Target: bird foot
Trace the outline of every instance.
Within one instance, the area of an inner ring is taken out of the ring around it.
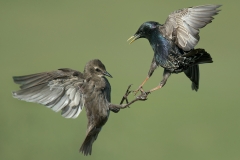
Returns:
[[[125,99],[127,103],[124,107],[126,108],[127,107],[131,108],[129,106],[135,102],[138,101],[143,101],[147,100],[147,97],[150,92],[144,92],[144,91],[141,86],[141,89],[140,87],[141,94],[135,98],[135,99],[130,102],[128,102],[128,98],[127,98],[130,93],[135,91],[130,91],[130,89],[132,85],[129,85],[127,90],[120,103],[121,105],[124,101]]]
[[[138,91],[139,91],[142,93],[138,96],[136,97],[142,97],[142,101],[143,99],[147,100],[147,96],[151,93],[151,91],[147,91],[147,92],[144,91],[142,86],[138,86],[140,87],[135,91],[131,91],[135,93],[134,95],[135,97]]]
[[[139,91],[144,92],[142,85],[140,85],[137,90],[131,92],[135,93],[134,94],[135,97]]]
[[[147,92],[141,91],[141,94],[135,98],[138,100],[144,101],[147,100],[147,97],[150,92]]]

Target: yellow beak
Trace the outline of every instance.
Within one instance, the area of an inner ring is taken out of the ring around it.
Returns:
[[[133,36],[132,36],[126,41],[130,41],[129,44],[133,43],[134,41],[140,37],[140,35],[135,35]]]

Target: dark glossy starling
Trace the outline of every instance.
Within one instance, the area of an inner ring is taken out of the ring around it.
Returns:
[[[119,109],[127,107],[129,105],[119,105],[111,104],[111,97],[110,99],[111,88],[110,84],[104,76],[113,77],[107,72],[103,63],[99,59],[95,59],[88,62],[85,67],[83,73],[75,70],[65,68],[50,72],[46,72],[23,76],[19,76],[13,77],[14,82],[21,85],[21,90],[13,92],[13,97],[22,100],[29,102],[33,102],[38,103],[44,105],[49,108],[56,112],[61,111],[61,115],[66,118],[77,118],[84,106],[85,107],[88,120],[87,130],[86,133],[86,137],[79,151],[86,155],[91,155],[93,142],[96,140],[98,135],[101,130],[102,126],[107,122],[109,116],[110,110],[117,113]]]
[[[204,27],[214,19],[213,16],[218,14],[219,10],[217,9],[222,5],[203,5],[189,8],[185,8],[180,10],[175,11],[169,15],[166,21],[163,25],[153,21],[149,21],[142,24],[135,34],[135,35],[129,38],[130,43],[140,38],[144,38],[148,39],[152,48],[154,52],[154,56],[147,77],[135,92],[142,90],[142,87],[146,81],[150,78],[156,68],[160,66],[164,68],[163,78],[159,85],[145,93],[149,93],[155,90],[162,88],[165,84],[171,73],[177,73],[184,72],[188,78],[192,81],[192,89],[197,91],[199,87],[199,68],[198,64],[207,63],[213,63],[212,59],[209,53],[208,53],[203,49],[194,49],[200,39],[199,34],[199,29]]]

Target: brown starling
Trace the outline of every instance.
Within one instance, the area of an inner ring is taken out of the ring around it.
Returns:
[[[151,77],[155,69],[159,66],[164,68],[163,78],[159,85],[148,92],[146,92],[147,94],[155,90],[162,88],[166,84],[167,80],[172,73],[177,73],[184,72],[188,78],[192,81],[192,89],[197,91],[199,87],[199,64],[206,63],[213,63],[212,59],[209,53],[208,53],[203,49],[194,49],[200,39],[199,34],[199,29],[203,27],[212,22],[214,15],[218,14],[219,10],[217,9],[222,5],[203,5],[183,9],[175,11],[169,15],[166,21],[163,25],[153,21],[146,22],[141,25],[135,34],[135,35],[129,38],[130,43],[140,38],[147,38],[154,52],[154,56],[147,77],[135,92],[142,90],[142,87],[147,80]]]
[[[124,104],[120,105],[111,104],[111,87],[109,81],[103,76],[113,77],[107,72],[103,63],[99,59],[95,59],[88,62],[85,67],[83,73],[75,70],[65,68],[56,70],[57,71],[46,72],[23,76],[17,76],[13,77],[14,82],[20,85],[21,90],[13,92],[13,97],[22,100],[29,102],[33,102],[38,103],[44,105],[49,108],[56,112],[61,111],[61,115],[66,118],[77,118],[84,106],[85,107],[88,120],[87,130],[86,133],[86,137],[79,151],[86,155],[91,155],[92,151],[92,143],[96,140],[98,135],[101,130],[102,126],[107,122],[110,112],[110,111],[117,112],[121,109],[125,108],[129,105]]]

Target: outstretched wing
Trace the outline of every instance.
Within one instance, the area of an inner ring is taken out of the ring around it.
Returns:
[[[22,100],[29,102],[33,102],[41,104],[46,106],[56,112],[62,110],[61,115],[66,118],[77,118],[84,106],[84,96],[80,89],[81,85],[84,83],[84,79],[82,77],[82,73],[71,69],[60,69],[55,71],[49,72],[39,73],[30,75],[13,77],[14,82],[21,85],[21,90],[13,92],[13,97]]]
[[[160,26],[160,31],[163,35],[165,37],[172,40],[181,48],[185,51],[188,51],[194,48],[198,42],[200,38],[199,35],[199,29],[204,27],[205,26],[209,23],[211,23],[214,18],[212,16],[217,15],[220,10],[216,10],[222,5],[203,5],[201,6],[197,6],[189,8],[185,8],[180,10],[175,11],[169,15],[164,25]]]

